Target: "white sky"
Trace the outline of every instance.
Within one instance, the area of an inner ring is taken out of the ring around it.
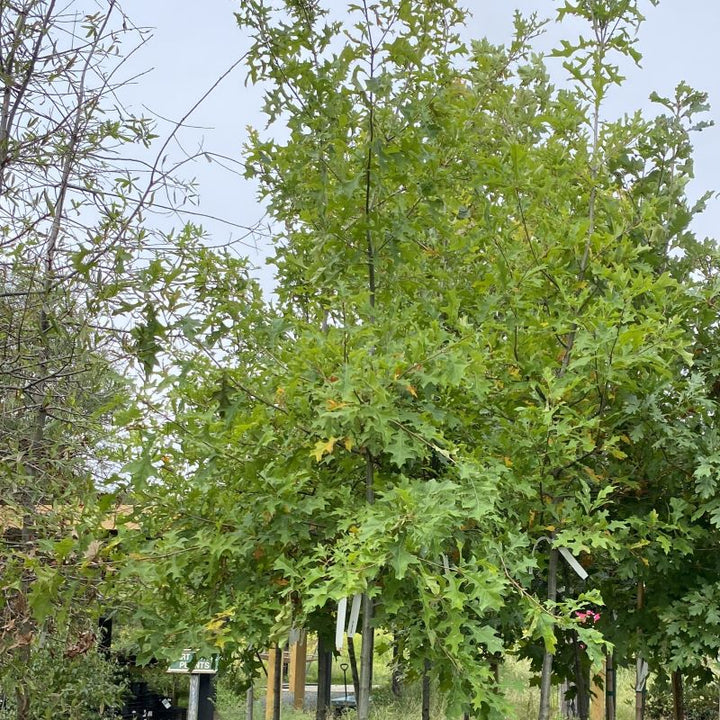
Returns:
[[[132,69],[152,69],[127,94],[128,103],[138,110],[143,106],[162,117],[177,121],[231,64],[247,50],[248,43],[232,17],[240,0],[124,0],[123,8],[136,25],[155,27],[153,38],[132,58]],[[651,106],[647,98],[653,89],[667,97],[680,80],[709,93],[712,110],[709,117],[720,123],[720,0],[663,0],[655,9],[647,2],[645,24],[641,27],[639,48],[644,57],[641,69],[627,68],[627,85],[613,94],[604,112],[609,118]],[[183,133],[183,146],[192,151],[201,144],[206,150],[239,159],[248,124],[262,127],[261,92],[244,84],[245,72],[241,66],[228,76],[189,121],[199,129]],[[223,170],[218,164],[201,162],[186,168],[187,174],[198,178],[201,199],[199,211],[242,225],[252,225],[263,216],[252,186],[243,178]],[[510,40],[514,9],[552,17],[558,4],[552,0],[464,0],[474,14],[467,33],[474,37],[486,36],[495,43]],[[720,188],[720,127],[713,127],[696,136],[696,180],[690,192],[694,197],[704,190]],[[714,200],[704,217],[695,224],[699,234],[715,236],[720,213],[720,204]],[[240,236],[242,232],[224,223],[201,221],[218,244]],[[538,47],[548,49],[561,37],[573,38],[576,33],[553,24]],[[262,247],[257,251],[247,250],[252,260],[262,265],[264,253]],[[340,6],[346,0],[327,0]],[[161,122],[161,132],[170,127]]]

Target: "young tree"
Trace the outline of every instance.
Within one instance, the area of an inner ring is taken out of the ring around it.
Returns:
[[[404,657],[419,676],[430,667],[449,699],[451,716],[507,717],[493,671],[499,655],[521,644],[541,669],[541,720],[547,720],[554,657],[568,644],[578,667],[602,659],[600,633],[578,613],[590,602],[601,604],[600,576],[583,587],[560,582],[560,547],[597,562],[633,556],[647,512],[622,503],[646,461],[629,427],[640,422],[632,398],[651,397],[667,403],[656,419],[667,431],[698,397],[691,372],[704,294],[682,186],[691,168],[677,163],[670,181],[658,152],[661,120],[602,121],[602,103],[610,86],[620,81],[612,52],[638,59],[632,37],[641,18],[637,2],[566,3],[559,12],[587,19],[592,34],[560,49],[576,84],[558,91],[529,46],[540,24],[517,17],[515,42],[506,50],[478,40],[466,48],[457,34],[464,15],[451,0],[353,3],[338,21],[317,3],[287,2],[283,14],[258,0],[244,3],[237,20],[253,35],[249,77],[267,83],[266,113],[284,133],[251,133],[246,161],[276,222],[276,298],[264,305],[240,263],[230,266],[203,250],[182,277],[196,295],[186,298],[176,376],[162,380],[169,397],[166,415],[142,436],[143,452],[131,466],[143,504],[164,510],[140,518],[153,540],[137,576],[163,601],[158,606],[175,641],[234,651],[283,639],[292,625],[321,625],[339,600],[363,592],[363,658],[357,714],[367,720],[372,629],[380,624],[402,632]],[[146,639],[163,637],[148,604]],[[678,128],[673,140],[686,151],[686,131]],[[651,462],[669,462],[656,447]],[[682,461],[693,471],[690,447]]]

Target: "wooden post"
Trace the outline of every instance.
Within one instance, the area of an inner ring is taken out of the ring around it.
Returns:
[[[289,675],[289,685],[293,700],[293,706],[297,709],[301,711],[304,705],[306,677],[307,639],[306,632],[302,631],[298,640],[290,646]]]
[[[608,671],[604,668],[600,675],[603,679],[602,686],[596,682],[593,677],[591,680],[591,689],[590,712],[589,714],[590,720],[606,720],[605,697],[603,686],[607,686],[609,679]]]
[[[282,666],[283,652],[281,648],[277,647],[269,648],[268,654],[267,673],[266,706],[265,720],[279,720],[280,716],[280,696],[282,685]]]
[[[190,683],[187,716],[187,720],[198,720],[199,693],[200,683],[200,676],[197,674],[190,674]]]

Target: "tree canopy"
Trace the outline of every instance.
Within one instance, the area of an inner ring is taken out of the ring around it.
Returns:
[[[505,718],[509,712],[494,670],[508,653],[530,658],[541,687],[540,720],[548,720],[552,679],[571,678],[582,695],[581,678],[613,651],[620,665],[643,657],[654,670],[706,674],[718,648],[718,566],[706,550],[715,544],[720,508],[717,483],[716,247],[694,235],[691,222],[707,198],[691,204],[692,133],[703,129],[707,96],[681,83],[669,98],[653,95],[657,113],[605,117],[607,93],[622,81],[618,63],[640,61],[635,41],[644,8],[639,0],[558,2],[558,17],[583,22],[587,32],[555,50],[569,81],[557,86],[532,46],[544,23],[516,15],[514,40],[503,48],[460,32],[468,16],[453,0],[379,0],[348,4],[341,17],[320,2],[244,0],[235,17],[252,44],[246,60],[249,81],[265,87],[266,128],[250,131],[243,163],[272,219],[275,286],[265,293],[242,257],[209,247],[195,224],[164,237],[162,253],[152,253],[144,210],[165,173],[152,164],[146,186],[124,174],[107,187],[106,144],[152,140],[149,126],[132,116],[96,125],[81,73],[64,67],[74,114],[50,149],[39,144],[32,115],[18,128],[36,141],[30,176],[49,166],[61,173],[58,197],[18,187],[5,232],[11,291],[0,297],[0,338],[14,362],[6,367],[8,407],[0,432],[12,440],[17,461],[2,468],[15,493],[2,505],[20,513],[27,540],[43,548],[34,518],[40,505],[97,509],[94,531],[68,541],[55,523],[48,533],[54,571],[46,576],[27,545],[2,557],[15,573],[8,597],[31,605],[24,621],[34,639],[59,598],[65,559],[96,575],[85,585],[119,615],[130,618],[140,659],[191,648],[244,660],[249,675],[256,671],[255,650],[283,641],[300,626],[330,637],[341,601],[362,594],[363,666],[358,716],[367,720],[371,639],[375,628],[391,631],[407,675],[433,674],[448,699],[450,717]],[[133,507],[98,546],[97,519],[119,500]],[[92,471],[106,449],[113,469],[101,501]],[[92,49],[104,48],[105,19],[88,20]],[[79,439],[66,426],[78,412],[91,429]],[[116,370],[136,366],[125,385]]]
[[[692,172],[690,132],[701,128],[706,96],[680,84],[673,98],[655,96],[657,116],[602,117],[608,89],[621,82],[618,59],[639,60],[634,37],[643,17],[637,2],[564,3],[558,13],[587,21],[587,35],[556,50],[569,74],[570,84],[556,88],[531,45],[542,23],[517,16],[515,40],[506,48],[460,40],[464,12],[452,1],[352,3],[341,20],[317,3],[288,3],[281,13],[260,0],[244,3],[236,19],[253,40],[248,77],[267,86],[265,107],[270,129],[253,131],[246,149],[246,174],[256,179],[275,224],[275,294],[264,300],[243,265],[200,251],[183,276],[191,294],[181,315],[176,374],[163,380],[166,418],[150,424],[134,471],[138,492],[154,510],[146,519],[154,561],[139,574],[163,598],[157,610],[185,637],[233,652],[284,638],[293,626],[326,627],[340,599],[365,593],[364,617],[397,633],[406,665],[420,675],[428,660],[457,712],[505,716],[491,667],[506,651],[527,654],[543,669],[545,699],[554,655],[569,674],[578,654],[599,662],[605,638],[628,654],[641,653],[656,666],[701,667],[703,654],[677,653],[684,632],[707,634],[691,621],[686,629],[669,617],[691,597],[707,599],[715,568],[699,574],[700,548],[713,533],[714,372],[707,348],[714,335],[714,244],[696,239],[689,224],[703,202],[691,206],[684,191]],[[590,574],[584,582],[558,562],[559,547],[577,556]],[[584,609],[604,606],[598,626],[585,622]],[[636,609],[637,584],[646,587],[647,605]],[[150,623],[146,640],[158,641],[164,631]]]

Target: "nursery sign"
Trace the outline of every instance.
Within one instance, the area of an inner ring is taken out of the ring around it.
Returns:
[[[179,660],[171,664],[167,671],[168,673],[201,674],[215,674],[218,670],[218,656],[214,655],[210,659],[201,657],[197,658],[192,650],[186,648],[183,652]]]

